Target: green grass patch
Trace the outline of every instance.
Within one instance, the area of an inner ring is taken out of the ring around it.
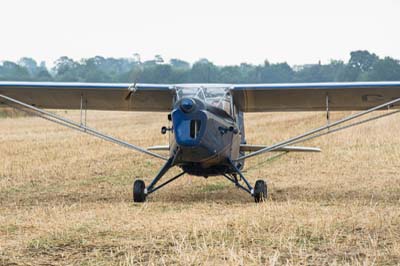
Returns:
[[[54,235],[43,237],[32,239],[28,244],[28,249],[32,251],[36,251],[43,250],[41,251],[50,250],[66,247],[78,247],[84,244],[84,239],[80,238],[76,238],[67,234],[61,234],[57,235]]]
[[[4,107],[0,107],[0,119],[5,118],[13,118],[24,117],[28,116],[28,114],[24,112],[12,108]]]
[[[220,191],[226,189],[228,185],[227,183],[218,182],[218,183],[207,184],[201,188],[201,192],[211,192]]]
[[[5,118],[7,117],[6,113],[4,111],[0,110],[0,119]]]
[[[14,224],[8,224],[6,225],[0,225],[0,233],[3,234],[14,234],[19,230],[19,226],[18,226]]]
[[[118,174],[108,175],[102,175],[81,179],[78,184],[78,185],[83,186],[89,186],[95,184],[107,183],[108,184],[125,186],[131,184],[133,181],[131,174],[127,173],[116,173]]]

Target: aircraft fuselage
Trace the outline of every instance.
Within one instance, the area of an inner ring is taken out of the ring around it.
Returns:
[[[240,144],[242,140],[241,123],[242,116],[229,114],[223,109],[209,104],[197,98],[193,98],[187,97],[177,101],[171,114],[172,122],[172,133],[170,139],[170,156],[174,158],[173,164],[180,167],[186,172],[193,175],[204,176],[218,175],[232,172],[230,161],[237,159],[240,154]],[[244,162],[236,164],[238,168],[242,168]]]

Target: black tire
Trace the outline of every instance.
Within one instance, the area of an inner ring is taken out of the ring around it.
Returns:
[[[145,189],[145,185],[144,181],[140,180],[136,180],[133,185],[133,201],[136,202],[144,202],[146,199]]]
[[[265,181],[263,180],[257,180],[255,184],[254,191],[254,199],[256,203],[263,202],[267,200],[268,192],[267,185]]]

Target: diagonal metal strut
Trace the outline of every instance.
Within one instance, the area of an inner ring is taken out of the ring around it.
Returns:
[[[331,130],[307,137],[291,143],[291,144],[295,144],[303,142],[316,138],[336,132],[346,129],[356,126],[372,121],[385,117],[387,117],[395,114],[400,113],[400,110],[396,110],[391,112],[376,116],[357,122],[353,123],[354,124],[347,125]]]
[[[222,175],[230,181],[234,183],[238,188],[240,188],[245,191],[252,195],[254,194],[254,189],[243,175],[240,170],[240,169],[237,168],[233,162],[234,161],[228,160],[229,163],[233,171],[234,169],[235,173],[235,174],[232,174],[232,178],[227,175],[228,174],[222,173]],[[238,179],[237,178],[236,174],[240,176],[240,179],[243,180],[243,181],[247,187],[247,188],[240,184]]]
[[[354,126],[370,121],[383,117],[397,113],[398,111],[391,112],[391,113],[379,116],[372,118],[346,126],[331,130],[329,132],[321,133],[317,135],[313,135],[327,129],[331,129],[331,128],[339,125],[349,121],[365,115],[377,110],[394,105],[396,103],[400,102],[400,98],[396,99],[388,102],[366,110],[357,113],[346,117],[337,121],[321,127],[312,130],[305,133],[289,139],[272,145],[247,155],[238,158],[234,161],[238,161],[246,159],[268,152],[281,148],[288,145],[305,141],[314,138],[325,135]]]
[[[148,195],[155,192],[156,191],[161,188],[168,184],[177,179],[183,175],[185,174],[185,172],[181,172],[181,173],[177,175],[165,182],[160,185],[159,185],[156,187],[152,187],[152,188],[147,190],[147,195]]]
[[[94,136],[99,138],[122,146],[130,149],[135,150],[160,159],[167,161],[169,159],[162,156],[135,145],[129,143],[124,141],[102,133],[94,129],[82,124],[77,123],[73,121],[52,113],[30,105],[17,100],[7,96],[0,94],[0,98],[1,98],[18,106],[10,105],[10,106],[17,109],[21,110],[25,112],[31,113],[47,120],[69,128]],[[16,107],[19,106],[20,108]]]

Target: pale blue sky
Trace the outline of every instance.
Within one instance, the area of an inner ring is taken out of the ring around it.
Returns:
[[[333,1],[317,0],[294,1],[296,0],[263,1],[203,0],[199,1],[181,0],[156,1],[116,0],[111,1],[77,0],[6,0],[0,2],[0,60],[16,60],[23,56],[29,56],[39,60],[45,60],[50,63],[60,56],[66,55],[76,59],[98,55],[117,57],[128,57],[136,52],[141,54],[143,59],[150,59],[156,54],[161,54],[165,59],[180,58],[193,62],[204,56],[219,65],[236,64],[241,62],[260,63],[267,59],[272,62],[287,62],[292,65],[306,63],[329,62],[330,58],[348,60],[350,50],[367,49],[381,56],[390,56],[400,59],[400,1],[392,0],[337,0]]]

